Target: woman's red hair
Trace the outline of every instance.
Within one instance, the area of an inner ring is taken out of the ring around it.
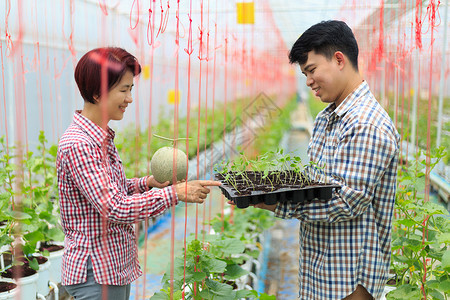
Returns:
[[[105,47],[91,50],[84,55],[79,61],[75,69],[74,77],[83,98],[86,102],[96,103],[94,97],[100,97],[102,90],[102,82],[105,84],[108,91],[112,89],[122,78],[127,71],[131,71],[136,77],[141,71],[141,67],[136,58],[136,57],[121,48],[115,47]],[[102,69],[106,67],[106,71]],[[102,76],[102,74],[106,74],[106,76]]]

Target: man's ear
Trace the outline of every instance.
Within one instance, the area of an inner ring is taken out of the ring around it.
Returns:
[[[334,55],[335,58],[338,64],[341,69],[343,68],[346,62],[346,58],[342,52],[340,51],[336,51]]]

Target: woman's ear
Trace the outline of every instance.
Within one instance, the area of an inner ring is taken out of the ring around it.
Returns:
[[[96,103],[99,103],[100,99],[99,95],[94,95],[93,98]]]

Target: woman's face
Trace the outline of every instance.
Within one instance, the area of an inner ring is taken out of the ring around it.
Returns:
[[[108,116],[108,120],[121,120],[129,103],[133,102],[131,92],[133,85],[133,81],[134,77],[132,71],[127,71],[123,76],[119,82],[112,89],[108,91],[106,99],[106,111]]]

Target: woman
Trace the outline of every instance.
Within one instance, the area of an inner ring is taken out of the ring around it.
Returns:
[[[75,70],[75,79],[84,101],[83,110],[75,112],[72,123],[60,139],[57,158],[57,168],[62,226],[65,234],[65,249],[62,266],[62,284],[75,299],[99,299],[120,300],[129,298],[131,282],[138,278],[142,273],[139,266],[137,246],[133,224],[150,217],[159,215],[180,201],[196,203],[202,203],[210,191],[206,186],[219,186],[220,182],[199,180],[180,183],[170,186],[168,182],[160,183],[151,176],[129,179],[125,177],[123,167],[114,143],[114,131],[107,125],[110,120],[121,120],[128,105],[132,103],[132,95],[133,80],[142,70],[136,58],[123,49],[109,47],[91,50],[80,59]],[[151,190],[153,186],[161,189]]]

